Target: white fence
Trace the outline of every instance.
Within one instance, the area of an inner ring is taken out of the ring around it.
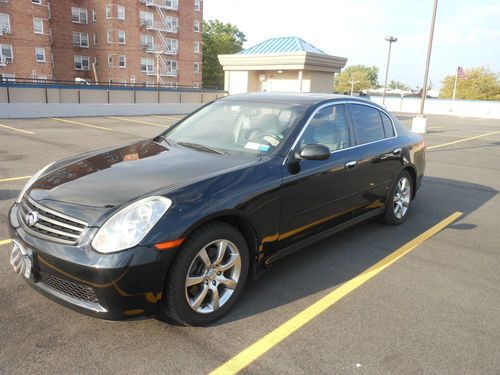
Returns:
[[[425,99],[424,114],[453,115],[467,117],[478,117],[485,118],[500,119],[500,101],[459,100],[433,99]],[[414,98],[386,97],[385,102],[385,106],[388,110],[393,112],[414,113],[419,113],[420,107],[420,98]],[[369,99],[378,104],[382,105],[382,96],[373,96]]]

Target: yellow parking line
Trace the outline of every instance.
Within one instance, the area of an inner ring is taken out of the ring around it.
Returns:
[[[0,179],[0,182],[17,181],[16,180],[28,179],[32,176],[22,176],[20,177],[14,177],[10,178]]]
[[[4,240],[0,240],[0,246],[9,244],[11,243],[11,239],[8,239]]]
[[[209,375],[234,374],[242,370],[255,360],[286,338],[344,297],[362,285],[389,266],[459,218],[463,214],[460,212],[455,212],[444,220],[424,232],[359,275],[348,281],[281,325],[213,371]]]
[[[446,146],[464,142],[471,140],[472,140],[485,137],[496,134],[500,134],[500,131],[494,131],[496,132],[492,132],[476,136],[466,138],[455,141],[450,142],[433,146],[427,147],[427,150]]]
[[[0,124],[0,127],[16,131],[24,133],[30,134],[32,135],[36,133],[30,131],[24,130],[19,129],[2,124]]]
[[[151,115],[149,116],[160,118],[174,120],[180,120],[184,118],[186,116],[180,117],[176,117],[165,115],[166,116],[158,115]]]
[[[113,131],[111,128],[103,127],[80,122],[76,121],[58,118],[51,118],[52,120],[56,120],[61,122],[66,123],[74,124],[82,126],[94,128],[103,130],[112,131]]]
[[[149,122],[142,121],[129,119],[121,117],[106,116],[109,118],[117,120],[121,120],[135,123],[151,125],[166,128],[168,128],[168,126],[158,124]]]

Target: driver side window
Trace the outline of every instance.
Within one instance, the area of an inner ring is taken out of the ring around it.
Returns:
[[[350,142],[349,129],[347,121],[345,107],[343,104],[339,104],[325,107],[318,111],[311,120],[301,139],[300,146],[302,147],[307,144],[320,144],[326,146],[332,151],[340,150],[350,146]]]

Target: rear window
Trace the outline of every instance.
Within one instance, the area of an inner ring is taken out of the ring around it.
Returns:
[[[380,111],[372,107],[366,106],[365,105],[351,104],[352,117],[357,138],[358,144],[363,144],[381,140],[385,138],[384,126],[380,115]]]
[[[381,112],[380,113],[380,114],[382,118],[383,125],[385,133],[385,136],[388,138],[395,136],[394,129],[391,121],[389,117],[385,113]]]

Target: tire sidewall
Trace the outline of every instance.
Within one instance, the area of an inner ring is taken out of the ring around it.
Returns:
[[[244,288],[247,279],[249,267],[249,254],[248,247],[244,238],[237,229],[228,224],[222,223],[216,223],[219,225],[212,225],[196,232],[188,238],[179,250],[178,256],[174,260],[175,264],[167,278],[168,286],[165,291],[171,295],[166,296],[167,303],[173,304],[171,307],[175,312],[179,320],[185,324],[195,326],[201,326],[209,324],[225,315],[234,304]],[[185,280],[190,266],[193,260],[201,249],[213,241],[222,239],[228,240],[234,243],[240,253],[241,261],[241,271],[237,286],[230,298],[224,305],[214,312],[204,314],[194,311],[187,302],[185,292]]]

